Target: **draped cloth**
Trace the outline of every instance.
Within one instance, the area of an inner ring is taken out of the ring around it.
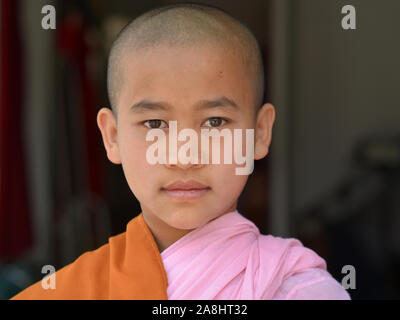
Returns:
[[[43,290],[41,281],[33,285],[16,296],[12,299],[140,299],[169,300],[202,299],[208,300],[219,299],[283,299],[291,297],[293,299],[317,299],[321,296],[325,299],[348,299],[347,292],[327,273],[325,260],[310,249],[304,247],[298,239],[287,239],[260,234],[257,226],[234,210],[190,232],[171,245],[160,254],[153,236],[141,214],[128,223],[126,232],[110,238],[108,243],[96,250],[85,253],[74,262],[56,272],[56,290]]]
[[[257,227],[249,220],[243,217],[237,210],[221,216],[205,225],[187,234],[163,251],[161,255],[169,282],[167,290],[169,299],[174,300],[193,299],[217,300],[222,299],[231,300],[242,299],[246,300],[284,298],[283,293],[285,291],[292,295],[296,283],[304,286],[305,280],[295,278],[299,274],[304,275],[303,279],[308,281],[310,285],[320,281],[322,286],[318,287],[329,292],[325,295],[314,286],[314,297],[307,296],[312,299],[317,299],[320,293],[328,299],[348,299],[347,292],[330,275],[326,270],[326,262],[312,250],[304,247],[299,240],[291,238],[286,239],[269,235],[261,235]],[[287,286],[282,286],[288,278]],[[296,295],[300,299],[302,295]]]
[[[51,289],[45,290],[42,286],[42,280],[36,283],[15,296],[12,300],[105,300],[123,300],[127,299],[138,300],[167,300],[167,278],[158,249],[151,232],[144,221],[142,213],[128,223],[126,232],[110,238],[108,243],[96,250],[85,253],[72,263],[61,269],[55,273],[55,290]]]

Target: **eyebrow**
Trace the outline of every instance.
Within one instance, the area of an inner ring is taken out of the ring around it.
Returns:
[[[201,100],[195,104],[195,109],[198,110],[217,108],[217,107],[228,108],[238,110],[239,108],[238,104],[232,99],[223,96],[216,99],[209,100],[205,99]],[[147,100],[143,100],[131,106],[130,110],[134,112],[144,112],[148,110],[160,110],[167,111],[173,108],[172,106],[166,102],[156,102]]]

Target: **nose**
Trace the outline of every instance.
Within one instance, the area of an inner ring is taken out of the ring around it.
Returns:
[[[181,127],[179,128],[175,127],[175,124],[172,124],[170,129],[169,136],[167,139],[167,160],[165,164],[167,168],[179,168],[185,170],[192,168],[192,169],[196,169],[200,168],[204,166],[204,164],[201,164],[201,140],[198,132],[192,128],[193,132],[190,137],[186,135],[186,139],[183,141],[179,141],[178,137],[181,129],[187,129],[191,127]]]
[[[179,168],[185,170],[186,170],[190,168],[197,169],[202,167],[205,165],[199,164],[195,164],[190,162],[186,164],[181,163],[178,159],[178,161],[177,164],[175,164],[167,163],[166,166],[168,168]]]
[[[192,168],[192,169],[196,169],[200,168],[204,166],[204,164],[201,164],[201,158],[200,149],[198,146],[197,153],[197,157],[195,153],[191,156],[190,152],[195,152],[195,149],[191,150],[184,145],[189,143],[180,141],[177,144],[176,153],[172,150],[167,151],[167,160],[166,164],[165,164],[167,168],[179,168],[185,170]],[[186,160],[181,157],[186,151],[186,157],[185,155]],[[191,147],[194,148],[194,146]]]

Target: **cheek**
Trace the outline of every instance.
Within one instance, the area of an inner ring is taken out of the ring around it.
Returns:
[[[121,124],[118,132],[119,136],[118,136],[121,159],[122,162],[126,167],[131,169],[140,168],[146,165],[146,159],[145,155],[149,142],[146,142],[146,138],[143,132],[127,121],[126,123]],[[135,171],[141,171],[136,169]]]
[[[238,165],[235,161],[235,149],[241,150],[242,157],[245,157],[246,153],[246,127],[249,128],[245,125],[239,127],[235,129],[242,129],[243,134],[239,136],[237,140],[234,139],[233,129],[232,132],[232,144],[229,149],[230,149],[232,164],[224,164],[224,143],[221,143],[220,148],[220,156],[221,164],[216,164],[212,165],[211,171],[213,184],[217,187],[219,196],[220,196],[226,199],[231,199],[239,197],[245,186],[248,179],[248,175],[242,175],[236,174],[236,168],[243,168],[245,164]],[[239,149],[238,145],[242,146]]]
[[[123,169],[127,180],[133,192],[140,194],[144,190],[149,190],[150,186],[154,186],[152,183],[152,177],[155,173],[154,167],[147,162],[146,157],[146,153],[149,143],[142,139],[133,136],[129,138],[120,140],[120,151]]]
[[[235,175],[237,165],[233,164],[232,165],[228,164],[215,165],[212,171],[212,176],[213,184],[217,187],[218,193],[222,196],[226,198],[235,198],[239,196],[243,189],[247,181],[248,176],[242,175]]]
[[[140,139],[133,137],[125,137],[120,140],[119,144],[122,163],[129,167],[136,166],[142,162],[144,157],[142,157],[143,152],[146,147],[144,142]]]

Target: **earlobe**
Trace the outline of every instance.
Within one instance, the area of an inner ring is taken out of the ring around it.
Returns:
[[[273,125],[275,121],[275,107],[271,104],[267,103],[262,106],[258,113],[256,123],[255,134],[255,138],[254,159],[259,160],[265,157],[268,153],[272,138],[272,131]]]
[[[106,108],[102,108],[98,113],[97,118],[97,123],[102,135],[103,141],[107,154],[108,159],[115,164],[121,164],[117,135],[117,127],[115,117],[113,113],[110,109]]]

